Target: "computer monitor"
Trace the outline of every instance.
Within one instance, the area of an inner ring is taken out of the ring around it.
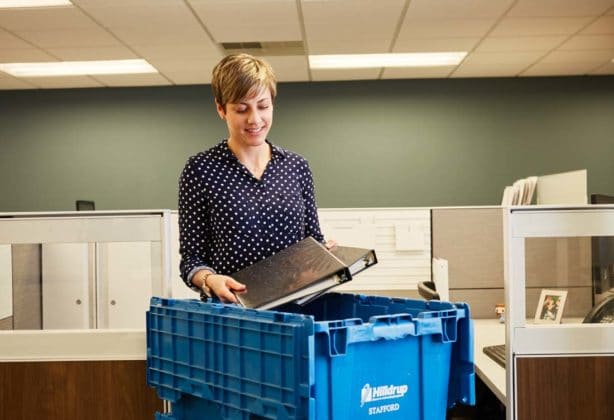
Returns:
[[[614,204],[614,196],[610,195],[602,194],[591,194],[591,204]]]
[[[79,211],[94,211],[95,209],[95,203],[94,201],[84,200],[77,200],[76,203],[76,210]]]
[[[592,257],[593,287],[594,291],[593,304],[598,303],[606,293],[614,287],[614,237],[593,237],[591,246],[592,250]],[[591,194],[590,198],[591,204],[614,204],[614,196],[603,194]]]

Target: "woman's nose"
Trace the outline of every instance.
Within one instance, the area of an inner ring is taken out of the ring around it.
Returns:
[[[248,115],[248,124],[252,124],[260,122],[261,118],[261,117],[258,111],[254,110],[256,111],[249,112]]]

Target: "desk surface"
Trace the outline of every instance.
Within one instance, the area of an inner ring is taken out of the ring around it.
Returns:
[[[504,405],[506,402],[506,370],[483,352],[483,348],[486,346],[502,344],[506,343],[505,334],[505,324],[500,323],[495,319],[474,319],[474,360],[476,372],[480,378]]]

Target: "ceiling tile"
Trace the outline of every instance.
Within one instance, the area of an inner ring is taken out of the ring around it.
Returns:
[[[614,34],[614,15],[607,15],[609,16],[604,16],[598,19],[593,22],[587,27],[580,32],[584,35],[599,34]]]
[[[411,39],[438,38],[473,37],[482,37],[489,31],[496,21],[495,19],[457,19],[417,20],[405,19],[398,38],[400,43]]]
[[[464,59],[462,65],[471,64],[487,64],[506,65],[510,64],[515,65],[517,64],[527,66],[534,62],[543,56],[543,52],[495,52],[485,53],[473,52]]]
[[[269,62],[273,68],[279,82],[286,82],[305,81],[309,79],[308,66],[308,61],[306,56],[264,56],[262,58]]]
[[[140,58],[126,47],[120,46],[110,46],[108,47],[100,47],[92,48],[86,47],[64,48],[47,48],[46,51],[61,60],[70,61],[101,60],[115,60]]]
[[[424,19],[452,19],[469,18],[473,19],[480,18],[496,18],[502,15],[515,0],[411,0],[407,13],[408,18],[413,19],[417,18]]]
[[[129,46],[134,45],[160,45],[173,46],[185,44],[203,44],[203,46],[211,45],[211,41],[203,29],[196,25],[189,25],[181,28],[175,28],[171,30],[162,30],[159,28],[149,26],[127,27],[118,27],[110,29],[115,35]]]
[[[458,38],[441,38],[419,39],[414,39],[398,40],[395,44],[393,52],[440,52],[463,51],[471,51],[481,38],[468,38],[460,37]]]
[[[129,86],[142,86],[165,85],[170,85],[171,83],[166,78],[159,74],[155,73],[151,73],[147,74],[136,74],[114,75],[97,75],[93,77],[106,86],[112,87]]]
[[[209,79],[214,67],[219,60],[218,58],[208,59],[195,59],[179,60],[172,58],[170,59],[152,59],[148,60],[149,63],[162,73],[166,74],[167,73],[178,72],[199,73],[206,74]]]
[[[68,77],[47,77],[25,78],[21,79],[40,88],[71,88],[94,87],[100,87],[104,86],[88,76],[70,76]]]
[[[371,25],[383,30],[391,25],[396,25],[405,4],[405,0],[348,0],[308,1],[303,0],[302,5],[303,16],[306,26],[314,24],[345,25],[364,26],[367,31]]]
[[[16,36],[15,35],[4,30],[0,29],[0,49],[25,49],[32,48],[32,45]]]
[[[58,61],[54,57],[50,55],[39,49],[33,48],[27,49],[0,49],[0,62],[8,63],[11,62],[28,62],[51,61]]]
[[[36,29],[41,31],[50,30],[83,29],[91,28],[96,25],[88,16],[79,9],[75,7],[52,7],[54,8],[0,9],[0,27],[11,31],[28,30]]]
[[[21,80],[10,77],[4,77],[0,71],[0,90],[26,89],[31,89],[36,88],[35,86],[27,83]]]
[[[522,17],[575,17],[598,16],[602,14],[609,8],[614,6],[614,0],[519,0],[509,12],[507,16]]]
[[[569,35],[573,34],[589,23],[593,19],[589,18],[576,17],[572,18],[568,17],[554,18],[513,18],[512,17],[502,19],[489,35],[494,37],[517,36],[540,36],[563,35]]]
[[[614,33],[609,35],[578,35],[571,38],[558,48],[560,50],[580,50],[587,49],[585,50],[602,49],[614,49]]]
[[[103,26],[108,28],[123,27],[130,27],[139,26],[144,22],[151,26],[162,28],[178,27],[188,24],[197,24],[198,22],[195,16],[187,6],[183,0],[157,0],[133,2],[85,1],[78,0],[74,2],[90,15]]]
[[[598,75],[614,75],[614,62],[610,61],[602,66],[593,70],[593,71],[589,72],[589,74]]]
[[[476,49],[475,52],[503,52],[526,51],[549,51],[562,43],[566,38],[566,36],[533,36],[531,37],[488,37],[484,39]]]
[[[536,76],[549,74],[556,75],[581,74],[585,74],[611,61],[614,56],[614,50],[592,50],[590,51],[555,51],[547,55],[534,65],[527,69],[522,75],[525,76]]]
[[[212,0],[189,0],[190,4],[211,33],[216,42],[275,41],[293,41],[302,40],[297,8],[295,0],[275,0],[253,1],[228,0],[223,2]]]
[[[134,44],[130,46],[144,58],[151,59],[169,60],[173,59],[179,62],[186,60],[196,60],[200,59],[211,60],[219,60],[223,56],[218,48],[215,48],[212,43],[197,43],[189,44],[183,43],[175,45],[176,44]]]
[[[594,66],[603,64],[614,58],[614,49],[604,49],[604,50],[560,51],[553,51],[542,59],[541,62],[550,63],[578,63],[583,62],[593,64]]]
[[[192,85],[211,84],[211,77],[210,73],[201,72],[188,69],[186,70],[175,70],[163,73],[165,74],[163,75],[177,85]]]
[[[522,73],[520,76],[555,76],[578,75],[583,75],[595,69],[596,66],[586,63],[581,62],[575,63],[569,63],[539,62]]]
[[[449,76],[452,78],[477,78],[500,77],[514,77],[525,67],[519,66],[508,66],[504,67],[494,64],[467,64],[460,67]]]
[[[388,51],[393,41],[400,14],[405,1],[391,0],[384,2],[377,0],[334,0],[323,2],[303,2],[302,6],[307,44],[310,54],[359,53],[371,53]]]
[[[438,67],[427,67],[405,68],[385,68],[381,79],[405,79],[428,78],[446,78],[456,66],[440,66]]]
[[[370,80],[377,79],[381,70],[379,67],[374,69],[343,69],[311,70],[312,78],[315,81],[325,81],[348,80]]]
[[[501,77],[514,76],[538,60],[544,54],[541,52],[504,52],[482,53],[474,52],[469,55],[459,66],[453,73],[451,77]]]
[[[337,38],[333,40],[329,39],[313,40],[309,41],[308,46],[309,54],[359,54],[387,52],[392,41],[391,38],[385,39],[377,39],[366,37],[366,39],[359,39],[352,37],[349,39],[341,39]]]
[[[87,46],[92,48],[104,46],[114,46],[121,45],[113,36],[106,31],[97,27],[82,29],[44,31],[16,31],[16,34],[35,45],[44,48],[79,47]]]

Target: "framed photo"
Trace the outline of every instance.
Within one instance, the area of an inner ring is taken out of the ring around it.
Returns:
[[[535,323],[560,323],[562,318],[565,303],[567,295],[567,291],[555,290],[550,290],[542,289],[536,310],[535,317]]]

